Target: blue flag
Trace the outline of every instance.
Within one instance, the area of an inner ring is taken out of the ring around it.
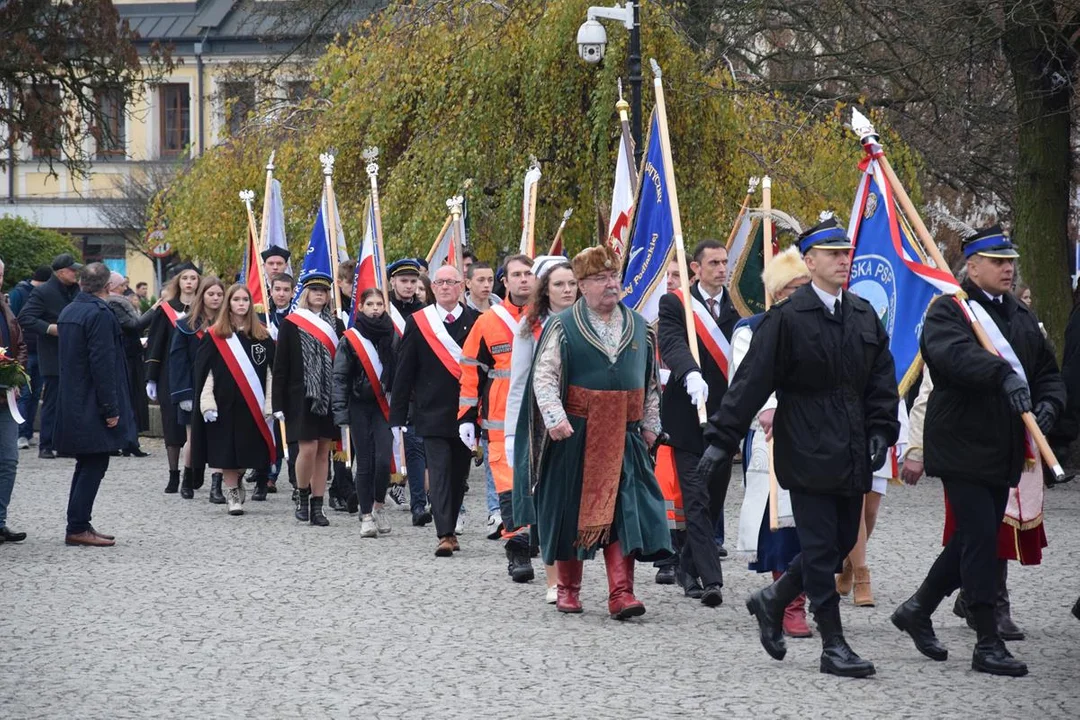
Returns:
[[[674,252],[674,225],[665,172],[658,119],[654,111],[640,184],[640,191],[636,206],[636,215],[631,240],[627,250],[627,260],[623,275],[624,302],[627,306],[643,315],[648,322],[657,320],[659,299],[666,291],[666,271]]]
[[[302,263],[290,309],[294,309],[301,293],[305,279],[313,273],[317,272],[326,274],[331,278],[336,277],[331,261],[328,240],[328,235],[324,220],[324,205],[320,205],[320,209],[316,218]]]
[[[849,281],[849,290],[868,301],[874,308],[890,337],[890,349],[895,360],[896,378],[901,396],[911,387],[921,370],[919,354],[919,340],[926,311],[931,301],[939,294],[956,292],[958,287],[950,272],[927,265],[923,252],[893,199],[892,189],[877,162],[871,159],[868,163],[856,194],[848,230],[854,246]]]

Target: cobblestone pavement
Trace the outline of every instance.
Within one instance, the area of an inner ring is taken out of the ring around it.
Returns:
[[[26,543],[0,545],[0,714],[7,718],[108,718],[327,717],[428,718],[889,717],[1076,717],[1080,693],[1080,623],[1068,613],[1080,590],[1080,483],[1048,492],[1046,516],[1051,544],[1042,567],[1011,570],[1014,616],[1029,638],[1010,646],[1032,669],[1027,679],[991,678],[969,670],[974,635],[943,606],[935,617],[939,635],[953,655],[943,664],[927,660],[887,621],[890,611],[910,594],[937,552],[943,516],[940,484],[928,481],[915,489],[890,488],[870,551],[877,608],[842,606],[847,636],[857,651],[876,662],[878,675],[867,681],[837,679],[818,673],[818,639],[789,641],[788,657],[782,664],[769,659],[756,641],[756,627],[742,605],[747,593],[766,582],[732,559],[726,563],[725,605],[713,611],[652,580],[652,569],[638,566],[637,586],[648,613],[624,624],[608,619],[603,564],[587,563],[583,594],[586,614],[564,617],[543,603],[543,582],[517,586],[507,578],[501,544],[485,539],[483,497],[479,475],[474,475],[462,552],[451,559],[436,559],[434,530],[412,528],[407,513],[392,513],[393,533],[377,540],[360,539],[357,517],[331,512],[329,529],[297,526],[286,493],[248,506],[239,519],[208,503],[206,486],[192,502],[164,495],[164,449],[151,441],[149,459],[115,459],[98,498],[94,523],[119,538],[116,548],[73,548],[63,545],[64,510],[72,460],[43,461],[23,450],[9,524],[30,534]],[[741,493],[733,488],[727,510],[728,528],[734,528]]]

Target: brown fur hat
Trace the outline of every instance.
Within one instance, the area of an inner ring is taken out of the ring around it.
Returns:
[[[606,271],[619,271],[621,263],[615,252],[605,245],[586,248],[573,258],[572,264],[575,277],[579,280]]]

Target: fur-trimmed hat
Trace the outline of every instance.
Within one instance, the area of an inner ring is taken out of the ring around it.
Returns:
[[[785,288],[792,281],[801,277],[809,278],[810,274],[803,260],[797,247],[792,246],[773,257],[762,275],[763,284],[766,292],[774,302],[777,298],[777,294]]]
[[[572,264],[575,277],[580,280],[593,275],[608,271],[620,271],[620,261],[615,252],[605,245],[586,248],[573,258]]]

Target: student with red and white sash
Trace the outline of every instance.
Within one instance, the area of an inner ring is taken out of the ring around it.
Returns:
[[[956,297],[941,297],[928,308],[919,346],[933,382],[924,420],[923,446],[926,474],[941,478],[956,529],[914,595],[893,613],[892,622],[911,635],[919,652],[939,662],[948,658],[948,651],[935,637],[930,617],[942,599],[961,587],[978,636],[972,659],[972,670],[996,675],[1025,676],[1028,666],[1008,653],[994,612],[1001,581],[998,560],[999,529],[1009,507],[1010,489],[1018,486],[1026,462],[1034,460],[1021,414],[1032,410],[1042,431],[1048,432],[1065,405],[1065,387],[1050,343],[1043,335],[1033,312],[1010,295],[1018,254],[1011,240],[996,225],[964,240],[960,247],[966,259],[967,278],[960,284],[968,298],[966,306]],[[998,350],[994,354],[980,346],[971,322],[979,322]],[[910,482],[914,473],[906,471],[904,479]]]
[[[225,294],[224,307],[213,325],[201,340],[197,363],[197,382],[200,389],[197,410],[203,421],[211,425],[206,434],[206,455],[210,466],[222,468],[228,515],[242,515],[245,496],[241,481],[245,468],[266,468],[275,460],[276,450],[272,430],[272,408],[270,400],[275,348],[266,328],[257,318],[248,288],[238,283],[231,286]]]
[[[273,388],[273,407],[275,416],[285,421],[288,440],[298,442],[296,469],[298,488],[295,518],[319,526],[330,525],[322,510],[330,458],[338,432],[331,413],[332,372],[333,360],[344,326],[332,315],[329,304],[332,279],[328,273],[313,271],[301,279],[302,291],[293,312],[285,318],[279,332]]]
[[[195,398],[195,366],[198,348],[207,330],[216,320],[223,305],[226,287],[216,276],[204,276],[201,281],[189,313],[177,321],[170,344],[168,370],[172,404],[176,407],[177,422],[187,430],[183,461],[184,465],[180,493],[182,499],[193,499],[195,489],[202,488],[205,469],[205,447],[202,423],[191,415]],[[209,501],[213,504],[221,504],[225,502],[221,489],[222,477],[219,472],[213,472]]]
[[[478,316],[474,310],[461,306],[462,277],[454,266],[444,266],[435,271],[432,282],[436,303],[408,317],[400,347],[394,393],[391,398],[390,424],[392,428],[404,426],[411,413],[415,433],[423,438],[428,470],[432,512],[440,542],[435,552],[437,557],[447,557],[459,549],[455,528],[464,493],[473,451],[460,440],[458,417],[461,370],[459,364],[462,346]]]
[[[675,464],[683,499],[686,524],[685,537],[677,549],[680,555],[678,578],[687,597],[699,599],[710,608],[721,604],[723,579],[714,528],[721,520],[731,474],[730,461],[707,481],[699,477],[696,468],[704,449],[703,432],[699,424],[698,405],[704,406],[709,416],[718,409],[727,388],[731,356],[730,339],[739,317],[724,286],[727,266],[727,249],[716,240],[704,240],[695,247],[690,269],[698,279],[690,288],[697,332],[700,365],[694,360],[689,347],[681,292],[668,293],[660,298],[658,337],[661,360],[671,373],[663,393],[662,424],[674,453]]]
[[[194,301],[202,272],[191,263],[183,263],[175,269],[175,273],[162,292],[162,303],[158,305],[150,325],[146,350],[146,392],[149,399],[158,402],[168,462],[169,477],[165,493],[178,493],[180,482],[179,461],[181,450],[187,439],[186,428],[178,422],[177,409],[172,400],[168,364],[172,337],[177,322],[186,315]]]
[[[505,454],[513,474],[513,524],[535,528],[536,511],[529,488],[534,485],[536,478],[529,475],[528,468],[537,467],[535,463],[517,463],[515,459],[517,430],[522,427],[523,436],[521,452],[528,454],[533,450],[527,435],[527,423],[518,425],[523,414],[522,402],[528,382],[537,342],[544,327],[550,317],[571,307],[580,295],[572,264],[563,256],[539,256],[534,260],[533,271],[536,279],[535,286],[519,330],[513,339],[509,387],[506,400],[505,427]],[[554,564],[545,565],[546,585],[545,603],[555,604],[557,600],[557,574]],[[539,544],[538,534],[534,532],[531,538],[534,544]],[[526,417],[533,408],[527,408],[524,413]]]
[[[391,532],[389,519],[383,507],[391,473],[393,440],[389,422],[390,400],[396,361],[394,346],[396,334],[385,305],[381,289],[369,288],[361,292],[354,326],[347,331],[339,343],[334,362],[332,405],[335,424],[350,429],[355,455],[355,491],[359,502],[361,537],[372,538]]]

